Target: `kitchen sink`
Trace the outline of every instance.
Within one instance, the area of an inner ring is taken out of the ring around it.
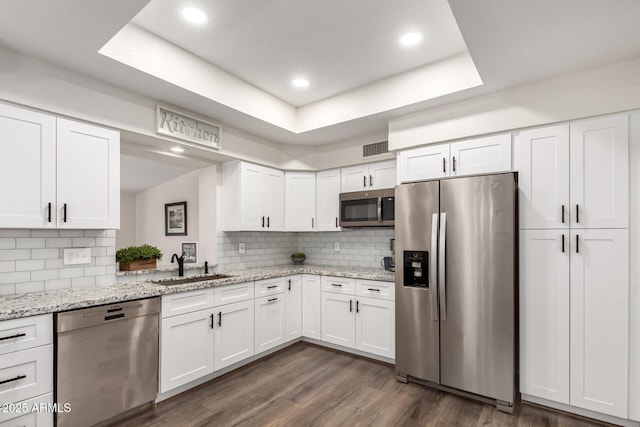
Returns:
[[[152,281],[152,283],[168,286],[173,285],[177,285],[181,284],[199,282],[227,278],[232,276],[221,274],[213,274],[215,275],[196,276],[184,278],[170,278]]]

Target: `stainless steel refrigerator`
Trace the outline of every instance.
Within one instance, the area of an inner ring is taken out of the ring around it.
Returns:
[[[456,178],[398,185],[395,192],[396,300],[396,375],[400,381],[412,380],[495,403],[499,409],[512,413],[515,394],[515,306],[517,279],[517,175],[512,173]]]

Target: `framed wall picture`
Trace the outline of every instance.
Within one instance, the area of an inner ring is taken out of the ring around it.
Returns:
[[[165,236],[172,236],[187,235],[187,201],[165,204]]]
[[[184,254],[184,263],[197,263],[197,242],[181,242],[181,253]]]

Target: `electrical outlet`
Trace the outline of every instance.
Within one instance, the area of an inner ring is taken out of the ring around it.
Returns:
[[[68,265],[91,264],[91,248],[71,248],[69,249],[64,249],[63,254],[64,256],[63,261],[63,265]]]
[[[240,254],[244,254],[245,252],[245,243],[239,243],[239,252]]]
[[[340,250],[340,242],[335,242],[334,245],[334,251],[339,252]]]

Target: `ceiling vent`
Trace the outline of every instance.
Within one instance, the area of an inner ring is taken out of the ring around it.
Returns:
[[[389,152],[388,147],[388,141],[381,142],[363,145],[363,157],[367,157],[382,154]]]

